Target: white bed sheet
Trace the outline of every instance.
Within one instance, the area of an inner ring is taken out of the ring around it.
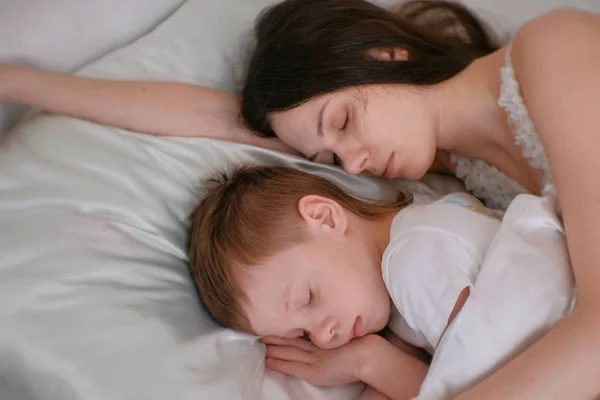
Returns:
[[[478,276],[467,300],[460,312],[441,338],[418,400],[440,400],[454,397],[491,374],[543,336],[559,321],[571,312],[575,297],[575,286],[563,226],[557,214],[557,202],[555,197],[544,198],[530,195],[519,195],[510,205],[504,217],[502,225],[491,243]]]

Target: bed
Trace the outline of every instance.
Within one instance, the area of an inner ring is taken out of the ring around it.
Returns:
[[[203,310],[188,273],[185,253],[187,214],[202,193],[202,179],[217,170],[242,162],[291,165],[331,179],[356,196],[375,200],[392,199],[400,188],[415,191],[418,201],[462,189],[459,183],[449,177],[429,176],[420,182],[388,181],[373,178],[348,176],[335,167],[315,165],[299,158],[239,144],[199,138],[158,138],[57,115],[41,113],[16,105],[1,105],[0,114],[3,136],[0,147],[0,399],[14,400],[249,399],[300,399],[329,400],[358,398],[363,386],[358,384],[325,390],[264,369],[264,348],[255,338],[219,328]],[[201,84],[232,91],[236,90],[252,22],[257,13],[274,0],[123,0],[119,2],[70,0],[40,1],[0,0],[0,60],[27,63],[88,76],[127,79],[173,80]],[[509,33],[517,23],[561,2],[545,2],[544,7],[523,6],[515,1],[470,0],[470,4],[490,19],[495,28]],[[576,6],[600,9],[594,0],[581,1]]]

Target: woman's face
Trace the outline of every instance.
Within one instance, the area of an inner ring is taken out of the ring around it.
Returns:
[[[430,96],[425,89],[409,89],[402,85],[369,85],[358,88],[350,88],[319,96],[292,109],[271,114],[270,118],[271,126],[279,138],[286,144],[296,149],[312,160],[325,163],[339,163],[349,174],[359,174],[365,172],[390,178],[398,177],[412,179],[419,179],[428,171],[434,160],[438,130],[437,124],[438,118]]]

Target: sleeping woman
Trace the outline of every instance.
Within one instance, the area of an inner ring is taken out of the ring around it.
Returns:
[[[600,63],[600,15],[563,8],[526,22],[508,43],[497,43],[486,32],[480,20],[455,2],[425,1],[410,2],[393,12],[361,0],[287,0],[266,11],[256,24],[257,45],[249,66],[241,98],[211,89],[179,83],[108,81],[82,78],[10,65],[0,65],[0,100],[30,104],[51,111],[154,135],[199,136],[236,141],[298,154],[318,162],[339,164],[350,174],[366,173],[417,180],[430,170],[445,170],[463,180],[468,189],[493,209],[505,209],[518,194],[556,195],[561,209],[577,291],[577,303],[572,313],[534,344],[476,386],[459,395],[459,399],[595,398],[600,392],[600,382],[595,371],[600,361],[600,238],[599,131]]]

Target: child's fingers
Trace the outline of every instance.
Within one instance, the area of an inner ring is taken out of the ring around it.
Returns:
[[[318,348],[308,340],[300,338],[292,339],[287,339],[271,336],[273,337],[266,337],[260,340],[263,343],[269,345],[287,346],[294,347],[301,349],[307,352],[314,352]]]
[[[289,339],[285,340],[285,344],[286,346],[295,347],[304,351],[311,353],[316,352],[317,348],[313,343],[306,339],[298,338],[296,339]]]
[[[279,344],[283,343],[286,339],[276,336],[264,336],[259,339],[260,342],[264,344]]]
[[[300,362],[283,360],[274,358],[267,358],[266,361],[268,367],[273,370],[284,374],[294,376],[306,380],[310,381],[312,368],[308,365]]]
[[[294,347],[273,345],[268,345],[266,351],[266,358],[273,358],[282,360],[295,361],[307,364],[313,364],[316,360],[314,355],[310,353]]]
[[[360,400],[390,400],[389,398],[369,386],[366,389],[363,393],[360,398]]]

